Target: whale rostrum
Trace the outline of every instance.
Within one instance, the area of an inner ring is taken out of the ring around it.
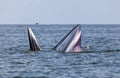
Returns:
[[[39,51],[40,49],[39,45],[38,44],[37,40],[31,28],[29,26],[28,28],[28,34],[29,42],[30,50],[33,51]]]

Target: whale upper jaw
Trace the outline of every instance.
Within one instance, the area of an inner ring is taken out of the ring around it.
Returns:
[[[37,40],[33,32],[32,31],[32,30],[29,26],[28,30],[28,34],[29,42],[30,50],[33,51],[39,51],[40,49],[39,45],[38,44]]]
[[[67,52],[81,52],[82,51],[81,46],[81,34],[80,25],[79,24],[76,26],[64,37],[54,48],[56,51]]]

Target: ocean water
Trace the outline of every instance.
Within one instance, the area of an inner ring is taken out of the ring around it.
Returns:
[[[69,24],[61,25],[54,25],[50,24],[52,25],[0,25],[0,78],[120,78],[120,25],[81,25],[82,37],[82,44],[83,52],[79,53],[67,53],[54,51],[52,48],[75,26],[74,24],[68,25]],[[29,49],[29,44],[27,31],[27,27],[31,27],[37,39],[39,44],[42,49],[41,51],[34,52],[30,52]]]

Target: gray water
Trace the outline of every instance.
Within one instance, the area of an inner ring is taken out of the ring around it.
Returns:
[[[120,78],[120,25],[83,25],[81,26],[82,36],[82,44],[83,52],[81,53],[70,53],[58,52],[51,49],[72,29],[75,25],[69,25],[65,24],[67,25],[0,25],[0,78]],[[29,49],[29,45],[27,31],[27,27],[31,27],[37,39],[42,50],[37,52],[30,52]],[[85,48],[88,47],[90,48]]]

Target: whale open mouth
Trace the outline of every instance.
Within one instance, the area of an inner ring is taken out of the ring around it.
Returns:
[[[36,37],[35,37],[34,33],[33,33],[31,28],[28,28],[28,34],[29,42],[30,50],[32,51],[36,51],[40,50],[40,48],[37,41]]]
[[[82,51],[81,46],[81,29],[80,31],[81,27],[79,24],[75,26],[63,39],[59,42],[58,43],[54,48],[55,50],[63,52],[78,52]]]

